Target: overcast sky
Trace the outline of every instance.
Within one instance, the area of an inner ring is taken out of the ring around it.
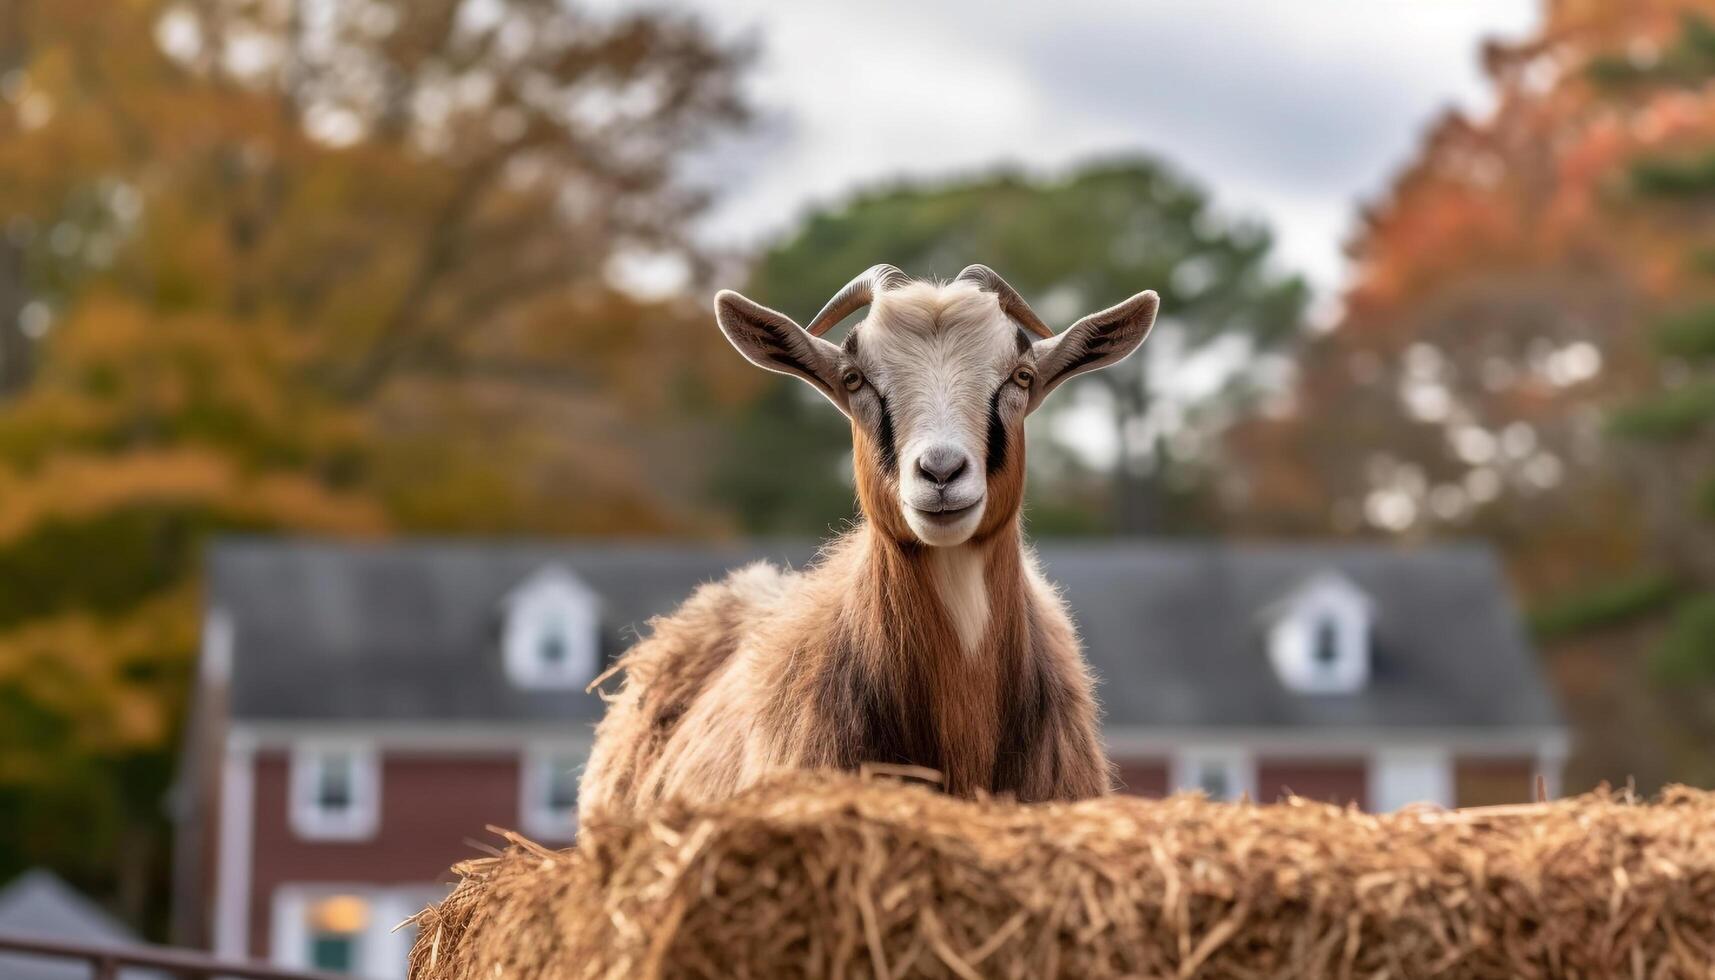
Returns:
[[[1205,184],[1227,210],[1261,215],[1276,230],[1285,263],[1308,274],[1325,292],[1342,278],[1341,244],[1352,226],[1357,202],[1378,193],[1409,155],[1425,125],[1451,103],[1479,109],[1485,104],[1477,51],[1484,37],[1522,37],[1538,20],[1535,0],[1067,0],[1014,4],[975,0],[676,0],[703,13],[719,31],[760,43],[751,89],[764,114],[763,127],[744,146],[717,154],[714,180],[725,194],[707,229],[719,244],[752,245],[779,231],[811,204],[833,201],[859,186],[892,177],[947,175],[1005,162],[1049,170],[1092,155],[1141,151],[1161,155]]]

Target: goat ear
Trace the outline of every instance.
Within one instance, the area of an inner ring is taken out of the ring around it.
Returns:
[[[798,377],[809,383],[843,412],[849,413],[847,394],[839,378],[840,350],[836,345],[810,334],[784,314],[760,305],[731,290],[722,290],[715,296],[714,305],[719,328],[732,345],[751,363],[768,370]]]
[[[1030,404],[1032,410],[1051,391],[1070,378],[1119,362],[1136,350],[1146,338],[1154,322],[1159,304],[1158,295],[1153,291],[1144,291],[1117,305],[1082,318],[1062,333],[1036,342],[1033,347],[1038,367],[1039,384]]]

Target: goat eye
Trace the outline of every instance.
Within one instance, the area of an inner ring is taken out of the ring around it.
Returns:
[[[842,377],[843,386],[850,392],[854,392],[861,388],[864,382],[863,374],[855,369],[848,369]]]
[[[1029,389],[1034,381],[1034,374],[1030,369],[1021,367],[1014,372],[1012,380],[1022,388]]]

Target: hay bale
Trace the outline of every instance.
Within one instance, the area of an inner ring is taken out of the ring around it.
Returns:
[[[1271,806],[1213,804],[1189,795],[1158,802],[1121,796],[1062,806],[963,802],[890,780],[804,773],[716,806],[664,808],[643,821],[587,827],[579,848],[555,853],[514,837],[505,853],[459,866],[462,882],[448,899],[421,914],[410,974],[419,980],[675,977],[1119,977],[1709,977],[1715,963],[1715,794],[1675,788],[1650,805],[1605,793],[1531,806],[1377,816],[1298,800]]]

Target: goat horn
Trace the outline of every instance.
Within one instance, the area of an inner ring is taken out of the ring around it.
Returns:
[[[882,263],[873,266],[852,280],[832,298],[806,327],[807,332],[814,336],[821,336],[852,312],[871,303],[876,293],[901,284],[908,278],[901,270],[890,264]]]
[[[997,295],[1002,311],[1016,320],[1032,332],[1044,338],[1051,338],[1055,334],[1035,313],[1024,300],[1022,296],[993,270],[985,265],[973,264],[961,271],[954,281],[974,282],[980,289],[993,292]]]

